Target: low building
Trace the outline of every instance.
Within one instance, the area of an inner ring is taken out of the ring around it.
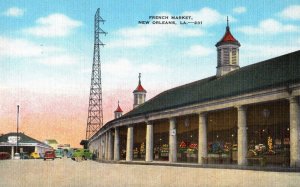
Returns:
[[[56,150],[57,149],[59,144],[58,143],[55,139],[48,139],[44,141],[44,143],[50,146],[54,149]]]
[[[59,144],[57,147],[57,148],[62,149],[66,151],[68,151],[70,148],[70,144]]]
[[[25,152],[29,153],[36,152],[40,154],[44,153],[47,150],[52,149],[51,147],[33,138],[28,136],[23,133],[9,133],[1,136],[0,137],[0,152],[5,152],[9,153],[13,158],[14,153],[16,152],[20,153],[21,152]]]
[[[165,91],[145,102],[146,91],[137,88],[134,92],[134,109],[123,115],[107,123],[95,134],[89,140],[89,147],[92,151],[99,152],[99,160],[125,160],[129,162],[135,160],[143,160],[148,162],[161,161],[206,164],[234,164],[242,166],[256,163],[280,166],[300,167],[300,106],[299,102],[300,90],[300,51],[295,52],[243,67],[239,67],[239,48],[241,44],[233,37],[227,24],[225,34],[217,44],[217,68],[216,75]],[[138,88],[142,85],[140,79]],[[139,103],[137,97],[141,98]]]

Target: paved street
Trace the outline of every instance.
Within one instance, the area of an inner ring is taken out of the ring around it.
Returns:
[[[179,167],[157,166],[134,165],[116,164],[108,164],[91,161],[76,162],[66,158],[51,161],[35,160],[0,160],[0,186],[12,186],[19,187],[24,186],[37,187],[60,187],[68,186],[72,187],[81,186],[103,186],[107,187],[112,186],[116,187],[131,186],[154,186],[189,186],[243,186],[292,186],[299,187],[300,181],[300,173],[276,172],[263,172],[243,170],[196,168]]]

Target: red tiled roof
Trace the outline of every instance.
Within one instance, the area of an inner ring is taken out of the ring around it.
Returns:
[[[227,30],[226,31],[226,32],[222,39],[221,40],[221,41],[226,42],[231,41],[229,42],[233,42],[237,41],[232,35],[229,29]]]
[[[134,93],[137,92],[146,92],[146,91],[142,86],[140,83],[138,86],[134,91]]]
[[[232,43],[236,44],[240,46],[240,42],[239,44],[238,40],[235,39],[231,33],[230,30],[229,26],[227,26],[226,29],[226,31],[224,35],[220,41],[215,45],[218,46],[224,43]]]
[[[123,112],[119,105],[118,105],[117,110],[116,108],[115,112]]]

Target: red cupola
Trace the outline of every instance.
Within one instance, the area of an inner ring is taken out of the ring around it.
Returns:
[[[217,41],[216,47],[217,47],[223,44],[234,44],[240,46],[240,45],[239,41],[235,39],[233,35],[231,34],[229,25],[228,24],[228,19],[227,17],[227,22],[226,31],[224,35],[220,41],[218,43]]]
[[[116,110],[114,111],[115,117],[115,119],[121,117],[123,112],[123,111],[119,105],[119,100],[118,102],[118,106]]]
[[[119,104],[118,102],[118,106],[116,110],[114,111],[117,112],[123,112],[119,105]]]
[[[139,105],[144,103],[146,98],[146,91],[143,87],[141,83],[141,73],[139,73],[139,80],[137,88],[133,91],[134,97],[134,102],[133,106],[134,108],[138,106]]]
[[[224,35],[220,41],[216,43],[217,51],[217,71],[216,76],[219,77],[224,75],[239,68],[239,47],[241,46],[238,40],[236,40],[232,34],[231,35],[230,28],[228,22],[228,16],[227,18],[227,22],[226,31]]]
[[[141,73],[139,73],[139,82],[137,87],[133,92],[133,93],[140,92],[145,92],[146,94],[146,91],[141,84],[141,78],[140,80],[141,76]]]

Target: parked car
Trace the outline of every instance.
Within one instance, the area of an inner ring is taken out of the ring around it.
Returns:
[[[30,154],[30,158],[33,159],[39,159],[40,157],[39,153],[35,152],[33,152]]]
[[[20,159],[29,159],[30,157],[28,153],[26,152],[21,152],[20,155]]]
[[[72,156],[72,160],[84,160],[91,159],[92,157],[92,153],[87,149],[78,149],[76,150],[75,150]]]
[[[62,158],[64,155],[64,150],[62,149],[59,149],[55,150],[55,157],[58,158]]]
[[[14,156],[15,161],[16,160],[20,160],[20,153],[15,153]]]
[[[74,152],[76,149],[77,148],[70,148],[67,153],[67,158],[72,158],[72,156]]]
[[[10,159],[11,157],[11,155],[9,153],[5,152],[0,152],[0,160]]]
[[[47,151],[44,153],[44,160],[49,159],[50,159],[54,160],[56,156],[54,151],[53,150],[49,151],[51,150]]]

